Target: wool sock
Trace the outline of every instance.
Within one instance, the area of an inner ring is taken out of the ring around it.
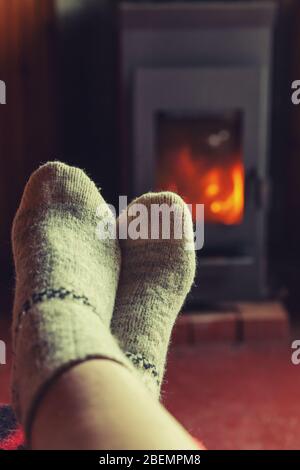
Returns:
[[[120,217],[118,221],[122,259],[122,263],[120,279],[112,322],[112,332],[117,338],[122,349],[138,370],[142,380],[155,397],[159,397],[165,368],[166,357],[172,329],[178,314],[191,287],[195,273],[195,259],[193,227],[190,211],[181,198],[175,194],[168,192],[162,193],[149,193],[135,200]],[[170,213],[170,234],[169,239],[163,239],[162,230],[163,226],[162,219],[151,217],[151,209],[154,205],[164,207],[167,215]],[[135,227],[140,224],[141,231],[148,235],[148,239],[122,239],[122,234],[126,233],[126,225],[129,229],[132,221]],[[148,217],[140,220],[141,213],[139,210],[141,205],[147,209]],[[176,229],[180,230],[184,226],[184,232],[181,239],[176,239]],[[152,231],[157,231],[157,239],[149,239]],[[169,211],[173,206],[174,212]]]
[[[111,224],[116,223],[114,218],[95,186],[83,171],[58,162],[53,162],[40,167],[31,177],[27,185],[14,221],[12,235],[13,249],[16,272],[16,285],[13,320],[13,335],[14,359],[12,391],[14,408],[19,419],[29,433],[36,408],[45,391],[54,378],[73,365],[94,358],[108,358],[133,369],[131,363],[124,355],[109,330],[119,276],[120,254],[117,240],[100,240],[96,233],[97,222],[111,214]]]

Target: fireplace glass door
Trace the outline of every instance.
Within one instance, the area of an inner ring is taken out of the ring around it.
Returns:
[[[232,225],[238,225],[243,222],[244,210],[244,183],[243,146],[242,138],[243,134],[243,116],[241,111],[231,111],[216,114],[206,113],[197,114],[177,113],[157,113],[156,120],[156,152],[155,189],[173,191],[181,195],[185,201],[195,208],[195,204],[205,204],[205,223]]]

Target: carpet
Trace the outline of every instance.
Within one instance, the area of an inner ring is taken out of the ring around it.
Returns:
[[[23,432],[21,428],[18,424],[15,417],[14,413],[11,407],[6,405],[0,405],[0,450],[20,450],[24,449],[24,436]]]

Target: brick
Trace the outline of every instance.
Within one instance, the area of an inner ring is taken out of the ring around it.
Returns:
[[[239,304],[241,315],[240,313],[243,323],[243,330],[244,340],[272,340],[287,339],[289,336],[289,320],[287,310],[278,302],[262,302],[258,303],[243,303]]]
[[[232,313],[208,313],[198,312],[200,313],[186,314],[181,316],[176,325],[173,332],[173,342],[177,345],[187,344],[192,345],[200,344],[204,342],[225,341],[234,341],[236,334],[236,314]]]
[[[214,313],[202,314],[194,315],[191,320],[192,322],[192,332],[193,340],[194,344],[200,344],[204,342],[210,342],[221,341],[234,342],[236,337],[236,313]]]

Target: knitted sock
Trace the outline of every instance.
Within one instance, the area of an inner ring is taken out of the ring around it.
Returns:
[[[138,370],[144,382],[155,397],[159,396],[165,368],[166,356],[172,329],[177,316],[190,289],[195,275],[195,258],[193,232],[193,227],[190,211],[181,198],[173,193],[149,193],[135,200],[119,218],[119,231],[124,232],[127,222],[129,228],[132,221],[136,224],[140,216],[139,209],[136,216],[133,209],[142,204],[148,211],[148,216],[146,220],[141,221],[141,226],[149,235],[152,230],[159,229],[158,239],[120,239],[122,258],[122,265],[119,285],[112,322],[112,332],[117,338],[122,349],[131,360]],[[163,239],[161,230],[163,226],[157,219],[156,228],[150,209],[153,204],[165,204],[167,209],[173,206],[176,210],[171,214],[170,221],[171,230],[169,239]],[[185,227],[184,236],[180,239],[175,239],[176,233],[172,227],[180,228],[181,224]]]
[[[53,162],[40,167],[31,177],[25,189],[22,200],[14,221],[12,237],[16,276],[13,328],[14,360],[12,393],[14,407],[19,419],[29,433],[35,410],[38,403],[47,387],[55,377],[73,365],[92,358],[108,358],[132,368],[132,364],[126,359],[109,330],[119,276],[120,256],[118,242],[114,240],[100,240],[96,234],[97,223],[102,215],[107,221],[107,213],[111,214],[111,224],[115,223],[114,218],[99,193],[96,187],[82,171],[58,162]]]

